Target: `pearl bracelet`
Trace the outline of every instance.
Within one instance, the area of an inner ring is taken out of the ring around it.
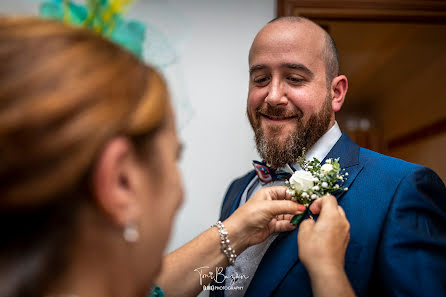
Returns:
[[[210,227],[217,227],[219,232],[220,236],[221,251],[225,254],[229,261],[230,265],[234,265],[237,256],[234,250],[230,245],[230,241],[228,237],[228,233],[225,229],[223,224],[221,221],[219,221]]]

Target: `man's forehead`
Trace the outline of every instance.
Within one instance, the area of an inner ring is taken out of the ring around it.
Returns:
[[[313,37],[314,39],[319,40],[324,37],[325,33],[324,29],[323,29],[318,25],[310,20],[303,18],[298,21],[294,20],[289,20],[285,18],[283,19],[279,19],[269,23],[264,26],[259,32],[259,35],[262,31],[266,31],[287,32],[292,32],[295,34],[305,34],[312,33],[309,37]]]
[[[260,30],[254,40],[249,53],[249,61],[251,66],[252,56],[261,53],[267,53],[268,51],[276,53],[289,53],[302,51],[314,55],[320,56],[323,52],[325,41],[325,33],[322,28],[310,21],[304,20],[298,21],[278,20],[268,24]]]

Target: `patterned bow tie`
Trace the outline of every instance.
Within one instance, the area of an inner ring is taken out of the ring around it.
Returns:
[[[258,177],[260,181],[264,184],[268,183],[273,181],[280,180],[282,181],[287,180],[291,177],[292,173],[286,171],[281,169],[274,169],[269,167],[266,163],[257,161],[253,161],[253,165],[256,171]],[[295,171],[295,169],[290,166],[291,171]]]

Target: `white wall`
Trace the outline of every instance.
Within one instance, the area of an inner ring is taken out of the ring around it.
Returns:
[[[252,169],[251,160],[256,157],[253,135],[245,114],[248,80],[248,53],[250,45],[257,31],[268,21],[275,16],[275,0],[223,1],[216,0],[208,1],[203,0],[185,1],[178,0],[169,2],[185,16],[188,30],[180,61],[184,73],[186,90],[193,110],[193,115],[190,121],[180,129],[181,138],[186,146],[181,164],[186,192],[186,201],[178,217],[169,249],[174,249],[185,243],[207,228],[217,220],[222,199],[228,185],[232,179]]]
[[[178,0],[174,1],[158,0],[139,0],[130,11],[132,17],[153,25],[170,39],[177,54],[175,62],[164,69],[168,79],[171,79],[171,93],[175,100],[181,99],[187,106],[177,110],[181,119],[180,128],[180,135],[185,146],[183,157],[180,164],[183,172],[186,199],[177,219],[168,250],[179,247],[207,228],[217,220],[221,201],[228,185],[232,179],[243,174],[251,169],[251,160],[257,158],[251,129],[245,115],[245,109],[248,81],[248,65],[247,56],[250,45],[257,31],[275,15],[275,0],[247,0],[243,1],[231,0]],[[0,13],[37,13],[38,2],[25,0],[0,0]]]

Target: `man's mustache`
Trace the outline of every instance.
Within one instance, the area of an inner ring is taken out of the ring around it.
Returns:
[[[256,109],[256,114],[257,116],[264,115],[270,117],[282,117],[286,118],[295,117],[300,120],[303,116],[303,113],[297,106],[295,110],[290,110],[286,108],[270,106],[271,105],[263,105]]]

